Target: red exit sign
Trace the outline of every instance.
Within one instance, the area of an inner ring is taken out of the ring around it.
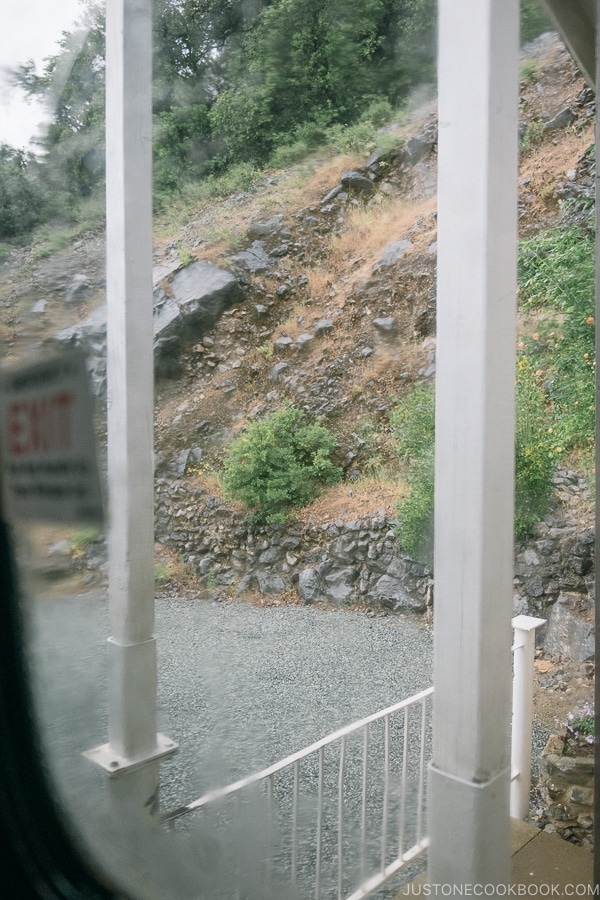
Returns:
[[[9,518],[44,521],[102,523],[103,507],[96,456],[96,445],[92,411],[93,406],[84,356],[77,351],[69,350],[56,356],[39,360],[0,372],[0,464],[3,506]]]
[[[8,455],[19,457],[30,454],[69,451],[73,445],[72,422],[72,413],[75,396],[73,392],[61,390],[57,393],[16,401],[9,404],[7,428],[8,432]]]

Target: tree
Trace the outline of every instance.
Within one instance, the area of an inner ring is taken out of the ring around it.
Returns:
[[[40,222],[43,218],[48,205],[48,200],[37,177],[37,162],[33,155],[0,142],[0,238],[8,239],[24,234]]]

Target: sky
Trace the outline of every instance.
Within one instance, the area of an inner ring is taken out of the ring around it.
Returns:
[[[43,59],[57,51],[57,43],[63,31],[69,30],[82,11],[80,0],[0,0],[0,141],[19,147],[26,147],[45,116],[44,107],[28,100],[22,92],[10,86],[6,76],[6,69],[25,62],[30,58],[34,59],[40,71]]]

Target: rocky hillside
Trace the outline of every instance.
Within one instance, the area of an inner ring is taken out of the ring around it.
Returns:
[[[346,468],[365,472],[375,448],[362,436],[385,418],[390,398],[401,396],[415,380],[432,377],[435,367],[436,118],[433,106],[418,109],[385,130],[401,139],[397,149],[372,152],[370,159],[317,157],[285,171],[270,173],[259,188],[195,211],[179,230],[156,238],[155,309],[160,328],[156,444],[163,469],[175,472],[181,451],[199,446],[205,464],[217,463],[223,444],[252,417],[261,416],[288,398],[314,416],[324,416],[339,437]],[[592,190],[587,150],[593,140],[593,98],[560,42],[541,39],[522,82],[521,125],[524,148],[520,175],[520,218],[523,235],[561,220],[560,200]],[[100,235],[88,235],[55,254],[42,244],[15,251],[0,266],[0,300],[6,309],[1,331],[10,357],[57,333],[83,338],[96,354],[102,341],[103,243]],[[172,327],[177,305],[195,302],[209,274],[223,295],[210,314],[185,311],[185,325]]]
[[[213,204],[188,210],[185,223],[175,226],[165,218],[157,224],[154,297],[157,364],[156,417],[157,474],[165,479],[185,478],[187,485],[211,491],[224,447],[246,422],[276,409],[287,399],[313,416],[323,416],[337,436],[346,481],[306,511],[312,522],[391,513],[398,493],[398,464],[385,429],[390,402],[406,393],[416,381],[432,378],[435,372],[436,143],[435,104],[417,106],[400,122],[390,124],[380,138],[383,149],[374,148],[369,158],[319,155],[285,170],[267,173],[260,186]],[[588,150],[593,141],[593,98],[560,41],[545,36],[527,51],[521,85],[520,225],[524,236],[575,214],[565,199],[591,195],[593,187]],[[92,357],[98,393],[103,395],[105,326],[102,235],[87,234],[55,253],[49,240],[12,252],[0,265],[0,301],[5,308],[1,333],[8,358],[59,338],[83,343]]]

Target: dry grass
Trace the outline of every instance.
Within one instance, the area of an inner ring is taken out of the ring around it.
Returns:
[[[336,520],[349,520],[376,514],[383,510],[386,515],[393,515],[397,501],[408,494],[408,486],[404,481],[374,476],[364,476],[352,483],[345,482],[327,489],[312,503],[298,512],[296,517],[303,522],[310,520],[318,524]]]
[[[408,234],[417,217],[429,217],[435,210],[435,199],[432,198],[419,204],[412,204],[400,199],[385,201],[376,206],[358,207],[350,209],[342,234],[332,237],[331,246],[332,256],[335,260],[356,263],[364,260],[369,267],[376,262],[384,247],[391,242],[407,238],[414,242],[414,235]],[[428,231],[423,237],[427,240],[430,236]]]
[[[328,297],[332,289],[335,279],[335,277],[330,269],[314,268],[305,272],[308,280],[308,285],[311,297],[318,300],[323,300]]]

